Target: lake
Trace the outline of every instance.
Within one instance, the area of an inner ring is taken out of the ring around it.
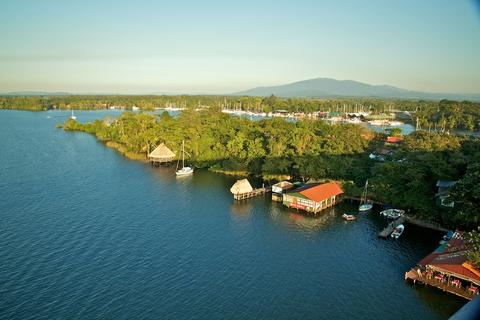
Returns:
[[[441,234],[408,225],[400,240],[378,240],[377,233],[388,223],[375,212],[360,215],[356,222],[344,222],[340,214],[355,211],[355,205],[345,202],[314,217],[308,217],[263,197],[236,204],[229,191],[233,178],[198,169],[192,177],[175,178],[174,168],[152,168],[147,164],[126,159],[88,134],[64,131],[54,127],[66,119],[68,112],[28,112],[0,110],[0,232],[2,236],[0,247],[0,319],[90,319],[94,318],[129,319],[446,319],[467,302],[433,288],[405,283],[404,275],[417,261],[436,248]],[[76,115],[81,122],[118,114],[113,111],[79,111]]]

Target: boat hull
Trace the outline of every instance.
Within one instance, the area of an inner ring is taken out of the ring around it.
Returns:
[[[373,207],[373,205],[371,204],[363,204],[359,206],[359,211],[362,212],[368,211],[372,209]]]
[[[392,238],[397,239],[403,234],[404,230],[404,226],[405,225],[401,224],[397,226],[394,230],[391,235]]]
[[[188,167],[187,168],[183,168],[180,170],[176,171],[176,175],[179,176],[181,176],[192,175],[194,171],[192,168]]]

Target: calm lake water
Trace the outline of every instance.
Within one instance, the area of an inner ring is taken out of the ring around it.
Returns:
[[[407,226],[405,233],[398,241],[378,239],[376,235],[387,224],[376,212],[360,215],[357,222],[345,223],[341,217],[341,213],[354,211],[354,205],[346,202],[312,219],[262,197],[235,204],[228,190],[234,179],[198,169],[192,177],[176,178],[172,168],[155,169],[146,164],[128,160],[87,134],[66,132],[55,128],[55,124],[65,121],[66,112],[40,112],[0,111],[0,235],[0,319],[90,319],[97,318],[122,319],[446,319],[466,302],[432,288],[404,283],[404,273],[420,259],[436,247],[441,234]],[[79,120],[84,121],[115,114],[110,111],[78,112]]]

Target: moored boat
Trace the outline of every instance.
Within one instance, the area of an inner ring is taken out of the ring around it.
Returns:
[[[176,175],[178,176],[182,176],[189,175],[193,174],[193,168],[189,166],[185,166],[185,154],[184,141],[182,141],[182,167],[181,169],[176,171]],[[178,163],[177,166],[178,168]]]
[[[362,194],[359,207],[359,211],[361,212],[365,212],[370,210],[373,208],[373,204],[367,199],[368,187],[368,180],[367,180]]]
[[[343,213],[342,218],[347,221],[352,221],[356,220],[356,217],[354,215],[348,214],[344,214]]]
[[[380,216],[381,215],[389,219],[396,219],[403,215],[405,212],[404,210],[398,209],[388,209],[380,212]]]
[[[400,224],[395,228],[391,234],[391,237],[395,239],[397,239],[401,236],[404,231],[405,228],[403,224]]]

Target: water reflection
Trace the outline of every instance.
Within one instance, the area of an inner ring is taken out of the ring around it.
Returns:
[[[252,201],[246,201],[240,202],[236,201],[231,204],[230,207],[230,212],[232,213],[232,217],[237,218],[239,218],[243,220],[247,220],[251,218],[254,208]]]
[[[272,220],[285,226],[288,228],[294,227],[295,229],[299,229],[303,231],[314,232],[331,223],[338,214],[338,210],[334,207],[323,211],[315,215],[308,214],[308,213],[286,207],[279,203],[273,203],[269,209],[268,214]]]

